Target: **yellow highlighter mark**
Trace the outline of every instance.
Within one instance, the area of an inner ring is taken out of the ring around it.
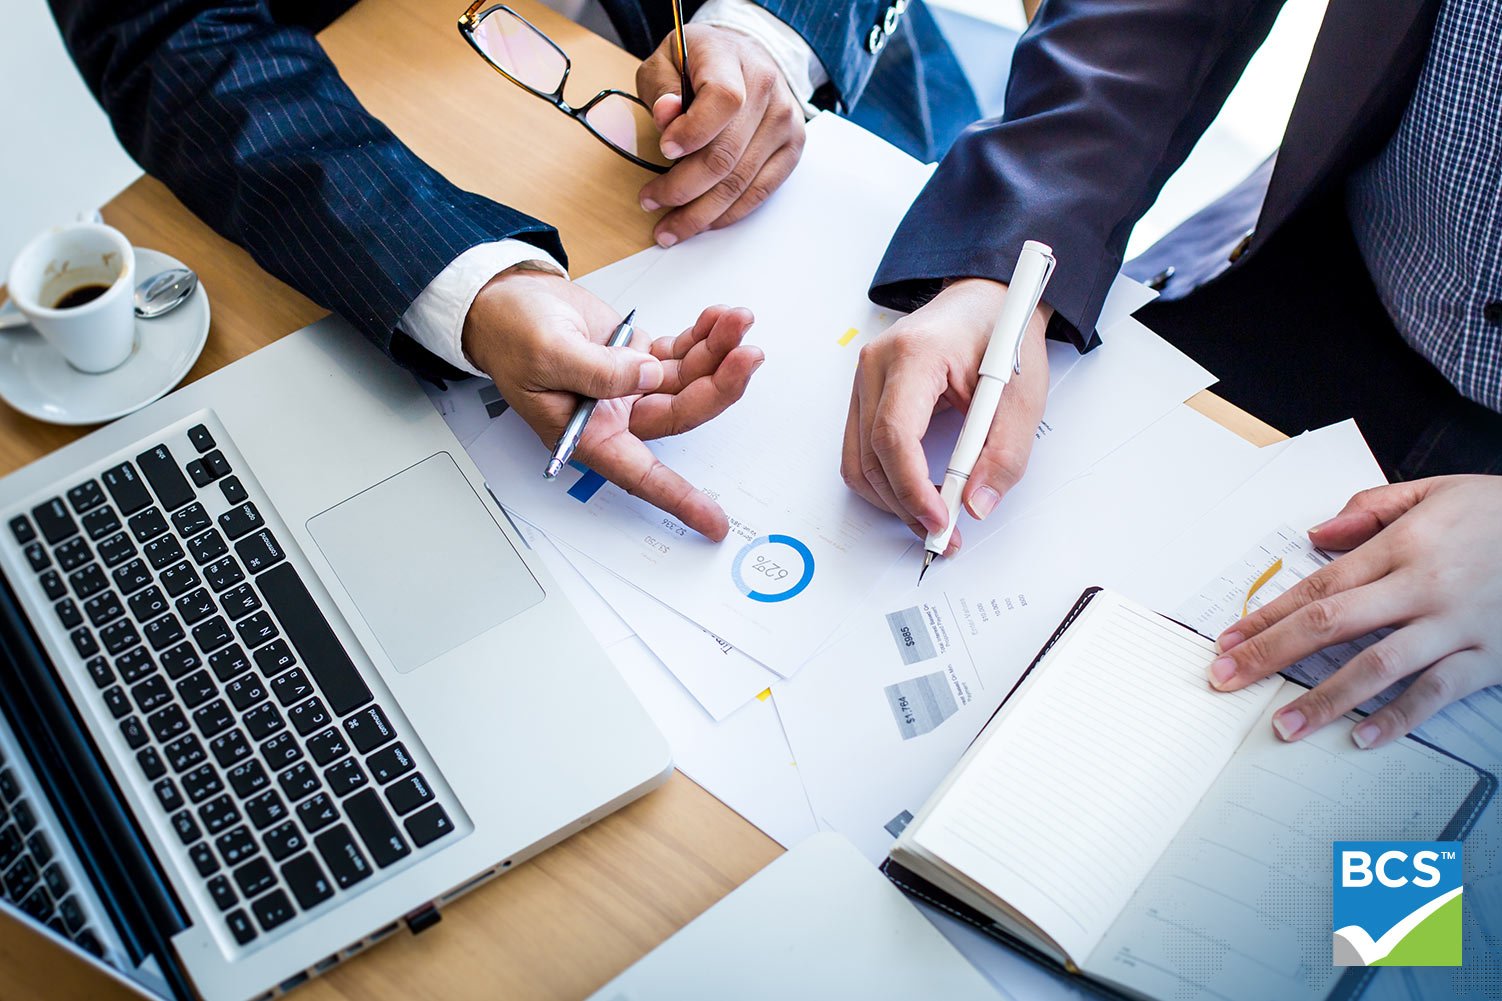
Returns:
[[[854,339],[858,336],[859,332],[857,328],[851,327],[846,330],[844,334],[839,337],[837,342],[841,347],[846,346]]]
[[[762,702],[768,701],[772,694],[769,687],[761,692],[755,697]]]
[[[1248,614],[1250,602],[1259,590],[1277,575],[1283,568],[1283,561],[1280,557],[1260,575],[1252,584],[1248,590],[1243,603],[1242,618]]]

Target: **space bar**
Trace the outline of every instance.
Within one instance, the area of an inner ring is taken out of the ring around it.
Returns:
[[[373,695],[292,566],[283,563],[259,575],[255,581],[263,596],[335,714],[341,717],[370,701]]]

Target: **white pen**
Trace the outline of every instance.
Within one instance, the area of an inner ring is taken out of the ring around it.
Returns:
[[[925,554],[919,582],[937,556],[942,555],[949,543],[957,521],[963,491],[983,448],[1002,397],[1003,390],[1014,373],[1020,372],[1020,352],[1027,326],[1039,304],[1056,263],[1050,246],[1031,240],[1024,243],[1000,314],[993,329],[979,369],[978,381],[944,477],[940,495],[947,508],[947,525],[941,533],[930,533],[925,541]]]

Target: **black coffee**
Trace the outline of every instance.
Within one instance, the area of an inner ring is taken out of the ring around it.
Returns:
[[[52,308],[59,309],[67,309],[81,306],[99,297],[109,290],[110,286],[96,283],[79,286],[66,293],[58,299]]]

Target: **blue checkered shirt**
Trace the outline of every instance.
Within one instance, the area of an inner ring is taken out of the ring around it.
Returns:
[[[1493,0],[1444,0],[1416,91],[1388,147],[1353,175],[1347,190],[1347,207],[1356,239],[1386,309],[1406,341],[1431,362],[1464,396],[1502,413],[1502,53],[1502,5]]]

